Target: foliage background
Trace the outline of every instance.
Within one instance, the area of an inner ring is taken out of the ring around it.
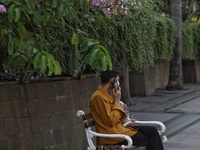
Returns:
[[[140,11],[133,11],[127,16],[122,16],[108,17],[99,10],[91,8],[87,0],[46,0],[42,1],[36,0],[21,0],[17,1],[11,0],[1,0],[0,2],[8,8],[8,14],[0,14],[0,42],[1,50],[0,54],[1,60],[1,72],[6,73],[12,76],[14,80],[18,80],[45,78],[48,76],[66,76],[81,77],[82,73],[97,71],[103,68],[115,66],[128,66],[140,70],[154,65],[155,60],[160,59],[170,60],[174,44],[175,28],[174,22],[166,16],[161,15],[161,12],[158,6],[163,5],[157,0],[151,1],[139,0],[142,4]]]
[[[192,60],[199,59],[200,49],[200,22],[196,22],[192,23],[188,22],[184,22],[183,25],[183,44],[182,55],[182,59],[187,60]]]

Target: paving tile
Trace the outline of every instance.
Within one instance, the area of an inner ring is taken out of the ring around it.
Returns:
[[[200,148],[200,143],[199,145],[200,137],[200,121],[196,123],[185,129],[167,140],[169,141],[163,146],[165,146],[165,150],[195,150],[199,150]]]
[[[174,108],[167,110],[172,112],[179,111],[185,112],[196,113],[200,113],[200,108],[199,110],[200,106],[200,97],[196,98],[192,100],[178,106]]]
[[[166,134],[168,138],[168,142],[164,144],[165,150],[200,150],[200,108],[200,84],[190,84],[184,84],[184,90],[168,91],[164,89],[157,89],[155,94],[153,96],[143,97],[131,97],[132,105],[128,107],[131,116],[134,112],[136,119],[141,120],[149,120],[160,121],[164,123],[166,127]]]

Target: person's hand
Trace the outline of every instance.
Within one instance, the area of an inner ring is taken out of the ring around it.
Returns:
[[[132,119],[123,124],[124,127],[132,127],[135,123],[136,120],[134,119]]]
[[[116,104],[120,104],[121,96],[121,87],[117,88],[119,89],[114,89],[113,87],[113,91],[114,101]]]
[[[136,120],[137,119],[131,119],[130,122],[131,120],[131,125],[135,124]]]

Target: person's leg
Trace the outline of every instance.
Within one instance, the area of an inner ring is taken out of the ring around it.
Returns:
[[[149,140],[150,146],[151,146],[153,150],[164,150],[162,142],[159,134],[156,128],[152,126],[138,126],[136,127],[138,131],[139,132],[147,136]]]
[[[138,147],[142,146],[146,146],[146,150],[152,150],[151,145],[150,147],[150,142],[148,137],[142,133],[139,132],[137,133],[133,136],[131,138],[133,142],[133,146],[134,145]]]
[[[141,146],[146,146],[146,150],[152,150],[149,144],[149,140],[147,136],[139,132],[137,133],[133,136],[131,138],[133,142],[133,145],[138,147]],[[114,145],[127,145],[127,141],[125,140],[116,144]]]

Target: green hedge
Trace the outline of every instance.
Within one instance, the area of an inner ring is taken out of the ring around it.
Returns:
[[[187,23],[183,23],[183,28],[182,35],[183,33],[182,50],[182,59],[187,60],[194,60],[199,58],[200,48],[200,24],[199,22],[195,23],[189,23],[185,22]]]
[[[43,2],[38,0],[34,1],[27,1],[19,0],[17,3],[13,0],[0,0],[5,2],[5,4],[9,10],[9,14],[2,14],[7,16],[0,16],[4,21],[0,22],[1,26],[3,25],[7,32],[0,38],[1,46],[8,53],[4,58],[4,70],[6,70],[16,78],[20,78],[23,74],[31,74],[36,73],[39,79],[42,72],[42,78],[47,76],[46,72],[50,71],[49,76],[53,73],[56,75],[60,74],[60,68],[56,69],[59,65],[55,65],[52,70],[48,60],[54,64],[61,64],[62,72],[65,76],[76,76],[81,74],[87,66],[85,64],[84,54],[80,47],[84,47],[84,41],[95,44],[98,40],[103,45],[104,45],[111,55],[113,65],[127,65],[133,68],[140,70],[154,65],[154,61],[157,59],[164,59],[169,60],[172,54],[172,50],[174,43],[174,24],[171,19],[157,15],[155,11],[155,6],[153,2],[144,0],[142,4],[142,9],[127,16],[117,16],[110,18],[97,11],[93,11],[86,5],[89,1],[85,0],[84,1],[85,6],[77,0],[76,2],[71,0],[47,1]],[[90,52],[92,58],[97,55],[95,47],[94,47],[94,52]],[[89,57],[87,57],[88,62],[100,63]],[[20,17],[16,14],[11,12],[15,9],[19,11]],[[40,61],[36,61],[37,56],[40,56]],[[6,18],[10,15],[10,21]],[[100,52],[99,58],[102,56]],[[73,35],[74,40],[71,39]]]
[[[156,16],[153,14],[143,11],[133,16],[128,16],[118,17],[110,19],[102,18],[104,17],[94,16],[90,17],[90,21],[86,21],[88,23],[83,25],[84,21],[81,22],[81,30],[85,30],[88,34],[96,39],[99,39],[102,44],[109,50],[114,65],[127,65],[134,69],[141,70],[150,66],[154,65],[155,60],[159,59],[170,60],[172,55],[173,51],[175,32],[175,25],[173,21],[169,18],[160,16]],[[81,19],[85,20],[87,17]],[[97,23],[100,19],[102,21]],[[92,19],[94,22],[91,21]]]
[[[129,66],[139,70],[153,65],[155,57],[153,44],[155,39],[156,34],[155,21],[153,16],[149,14],[144,12],[145,13],[141,13],[134,17],[126,17],[115,19],[114,19],[107,24],[104,28],[102,28],[100,32],[104,33],[102,37],[100,33],[99,39],[100,38],[102,42],[103,43],[104,43],[110,51],[111,56],[113,56],[114,63],[116,64],[125,65],[129,65]]]
[[[170,18],[164,17],[155,17],[156,23],[156,31],[155,46],[155,51],[156,59],[162,59],[170,61],[168,60],[170,60],[172,55],[173,55],[173,50],[175,39],[175,33],[176,31],[175,24]]]

